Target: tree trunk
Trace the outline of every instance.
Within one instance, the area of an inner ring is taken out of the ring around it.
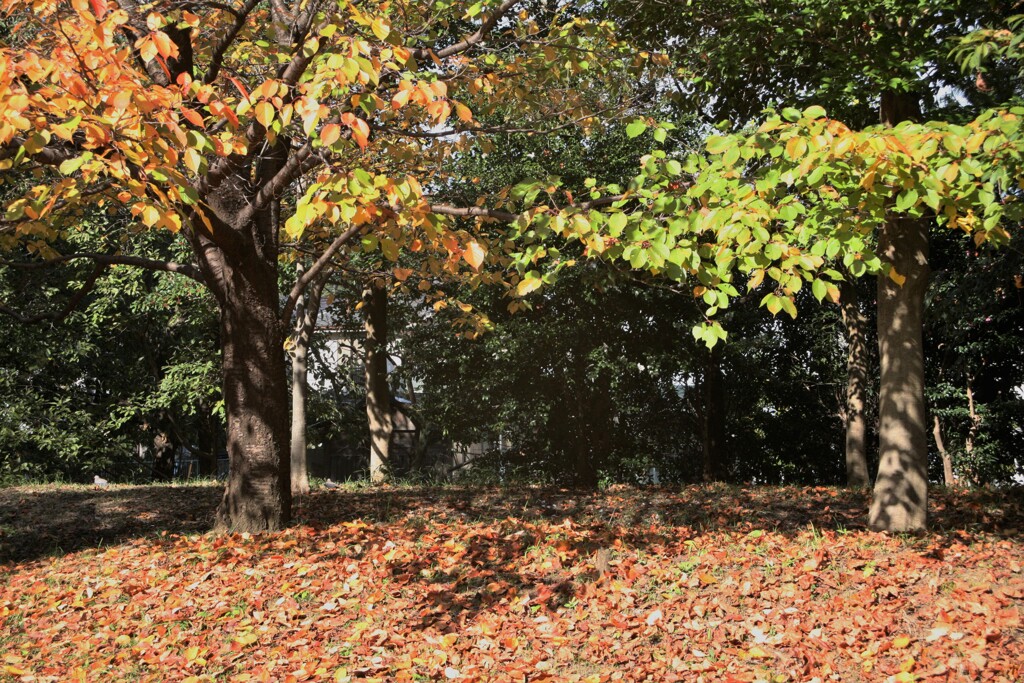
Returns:
[[[866,447],[866,429],[865,400],[868,376],[867,339],[867,319],[860,307],[855,284],[844,281],[841,292],[841,307],[848,347],[845,422],[846,433],[845,454],[847,485],[852,488],[866,488],[870,485]]]
[[[370,479],[373,484],[383,484],[389,477],[389,459],[393,425],[390,390],[388,384],[387,357],[386,347],[388,338],[387,319],[387,292],[383,282],[374,281],[363,296],[366,308],[365,329],[366,343],[364,360],[367,416],[370,434]]]
[[[878,275],[878,338],[881,370],[879,406],[879,469],[869,513],[869,524],[872,529],[897,532],[924,530],[927,520],[927,431],[924,389],[923,322],[925,298],[929,275],[928,227],[925,220],[892,216],[885,221],[879,236],[879,255],[898,275],[906,278],[902,286],[885,274]],[[882,99],[882,122],[892,126],[917,114],[916,99],[906,94],[885,93]]]
[[[955,486],[956,481],[952,465],[952,460],[951,456],[945,447],[941,428],[941,424],[938,415],[933,415],[933,436],[943,464],[944,484],[949,487]]]
[[[210,208],[203,217],[194,216],[189,236],[204,278],[219,303],[223,382],[229,470],[225,492],[216,514],[215,531],[261,532],[281,529],[290,521],[291,503],[288,439],[288,391],[283,344],[284,328],[279,317],[277,227],[270,210],[258,211],[251,221],[230,223],[227,219],[244,214],[252,192],[247,179],[241,171],[226,177],[206,201]],[[264,172],[272,172],[272,165],[267,161]]]
[[[709,350],[705,365],[703,387],[702,438],[702,478],[704,482],[714,482],[722,480],[724,440],[724,403],[721,383],[720,356],[720,346],[715,347]]]
[[[310,489],[308,471],[308,459],[306,437],[306,406],[308,398],[308,352],[319,311],[321,295],[326,278],[320,276],[310,285],[308,293],[299,302],[296,307],[296,320],[293,341],[290,350],[292,369],[291,379],[292,395],[290,460],[290,488],[293,496],[309,494]],[[297,268],[299,278],[303,273],[303,267],[300,263]]]

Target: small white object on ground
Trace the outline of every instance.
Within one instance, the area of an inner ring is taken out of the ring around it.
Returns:
[[[101,488],[109,486],[109,482],[97,475],[94,475],[94,485]]]

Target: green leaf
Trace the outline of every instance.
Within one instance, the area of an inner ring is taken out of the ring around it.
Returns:
[[[627,225],[628,220],[626,215],[622,213],[617,213],[610,215],[607,222],[610,235],[617,238]]]
[[[735,143],[731,138],[723,136],[710,136],[707,141],[706,146],[708,153],[715,155],[720,154],[725,151]]]
[[[812,283],[812,292],[816,299],[820,302],[824,299],[827,294],[827,285],[823,280],[815,279]]]
[[[636,120],[627,125],[626,130],[627,136],[632,139],[637,137],[643,133],[647,128],[647,124],[641,120]]]
[[[59,166],[60,173],[64,175],[70,175],[77,171],[83,164],[90,160],[93,156],[92,152],[88,151],[77,157],[63,161]]]
[[[804,110],[803,117],[811,119],[826,118],[826,110],[822,107],[818,105],[812,105]]]

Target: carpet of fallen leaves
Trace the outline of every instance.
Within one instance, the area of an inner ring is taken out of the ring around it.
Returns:
[[[866,494],[827,488],[754,488],[614,489],[600,493],[561,490],[414,488],[318,491],[299,502],[295,527],[275,535],[216,536],[199,533],[209,524],[220,493],[214,486],[14,489],[0,493],[0,680],[31,681],[774,681],[1018,681],[1024,679],[1024,549],[1018,533],[1024,523],[1024,496],[1020,490],[934,493],[931,532],[916,537],[873,534],[863,528]]]

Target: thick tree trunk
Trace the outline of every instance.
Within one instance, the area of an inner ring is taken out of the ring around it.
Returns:
[[[227,440],[229,463],[227,487],[217,514],[217,528],[221,530],[252,532],[280,529],[290,521],[291,496],[286,445],[288,441],[287,387],[284,360],[283,339],[277,317],[276,305],[270,306],[250,300],[222,311],[224,397],[227,410]]]
[[[370,434],[370,479],[373,484],[383,484],[389,477],[389,461],[393,424],[391,408],[391,396],[388,384],[387,357],[386,347],[388,338],[387,319],[387,292],[383,283],[375,281],[365,292],[364,299],[366,309],[365,328],[365,354],[364,359],[367,414]]]
[[[878,252],[885,263],[906,280],[901,286],[884,273],[878,276],[878,338],[881,370],[879,412],[879,467],[868,517],[871,529],[899,532],[924,530],[927,520],[927,431],[924,389],[923,322],[925,298],[929,276],[928,226],[925,220],[893,216],[886,221],[880,232]],[[883,93],[881,115],[883,124],[892,125],[919,116],[916,98],[907,94]]]
[[[867,319],[861,310],[855,285],[850,282],[843,282],[841,294],[841,307],[848,348],[847,369],[847,383],[845,417],[846,436],[845,443],[845,454],[847,485],[852,488],[867,488],[870,484],[867,461],[865,399],[868,379],[867,330]]]
[[[292,369],[291,379],[292,398],[290,460],[290,485],[293,496],[309,494],[310,489],[308,471],[308,459],[306,437],[306,406],[308,398],[308,353],[319,310],[321,295],[326,279],[322,277],[311,283],[309,293],[296,305],[296,320],[293,341],[290,350]],[[298,275],[301,279],[303,270],[301,263],[298,268]]]
[[[952,458],[945,446],[940,421],[938,415],[934,415],[932,433],[943,464],[944,484],[950,487],[955,486],[956,482],[952,464]]]
[[[929,277],[927,225],[922,220],[892,218],[883,227],[879,242],[879,255],[907,280],[901,286],[885,275],[880,275],[878,282],[878,330],[881,372],[879,412],[879,467],[869,519],[870,528],[889,531],[916,531],[925,529],[927,505],[927,438],[922,331],[925,294]]]
[[[216,515],[215,530],[246,532],[279,530],[290,521],[291,503],[288,439],[288,391],[283,344],[284,328],[279,317],[277,226],[270,210],[259,211],[250,222],[227,222],[244,213],[252,192],[247,179],[241,171],[223,179],[215,194],[205,198],[211,210],[203,218],[193,217],[190,239],[205,280],[218,301],[220,312],[220,334],[229,472],[225,492]],[[270,173],[274,166],[267,160],[263,172]]]

